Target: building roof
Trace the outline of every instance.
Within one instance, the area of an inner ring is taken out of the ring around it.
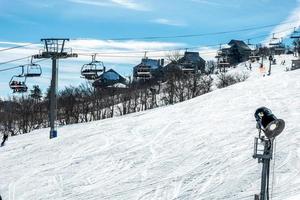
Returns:
[[[179,63],[184,62],[194,63],[198,62],[202,62],[204,61],[205,63],[205,60],[200,57],[199,52],[185,52],[184,56],[183,57],[179,59]]]
[[[114,70],[113,69],[109,69],[109,70],[105,72],[100,75],[100,79],[111,80],[109,81],[114,81],[122,79],[126,79]]]
[[[205,65],[205,61],[204,59],[200,57],[199,52],[185,52],[184,56],[178,60],[178,63],[184,64],[185,63],[199,63],[197,64],[204,63]]]
[[[186,69],[191,69],[197,67],[198,70],[200,70],[204,71],[205,69],[205,65],[206,61],[202,58],[200,57],[199,52],[185,52],[184,56],[181,58],[176,62],[171,62],[167,65],[164,68],[165,71],[169,70],[173,68]]]
[[[113,69],[109,69],[109,70],[100,75],[99,79],[96,80],[93,84],[94,86],[99,87],[103,87],[112,86],[118,83],[120,83],[126,85],[127,83],[127,79],[122,76],[114,70]]]
[[[231,46],[231,47],[236,46],[240,48],[242,48],[246,50],[251,50],[247,44],[243,41],[239,40],[232,40],[227,44]]]
[[[140,64],[135,67],[146,66],[152,69],[159,69],[157,68],[161,67],[160,62],[160,60],[153,59],[143,58]]]

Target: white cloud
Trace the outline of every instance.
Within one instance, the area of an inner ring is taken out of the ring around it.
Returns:
[[[238,4],[229,4],[229,2],[223,3],[223,2],[221,3],[209,0],[191,0],[192,2],[201,4],[209,6],[213,6],[226,7],[237,8],[241,6]]]
[[[166,54],[166,50],[171,50],[180,48],[186,46],[186,44],[180,43],[163,42],[153,41],[137,41],[133,40],[125,41],[101,40],[89,39],[79,39],[70,41],[69,45],[73,48],[73,51],[79,53],[79,58],[76,60],[85,61],[89,61],[92,53],[98,53],[97,58],[104,62],[105,65],[110,64],[124,64],[132,66],[139,63],[141,59],[144,55],[144,52],[147,51],[147,56],[155,58],[164,57]]]
[[[119,50],[130,51],[139,51],[156,50],[160,50],[168,48],[177,48],[184,45],[183,43],[162,42],[154,41],[143,41],[129,40],[123,41],[107,40],[85,39],[79,39],[75,40],[71,40],[69,43],[69,47],[70,46],[74,49],[85,47],[82,49],[91,50],[99,50],[108,52],[112,52],[116,50],[121,51]]]
[[[108,40],[86,39],[75,39],[77,40],[72,40],[66,44],[66,48],[72,48],[72,52],[79,53],[79,58],[68,59],[63,62],[68,62],[69,59],[72,63],[87,61],[91,60],[91,54],[96,53],[98,54],[99,59],[103,60],[108,63],[123,64],[132,64],[136,63],[144,56],[144,52],[147,51],[147,55],[155,57],[161,56],[165,56],[166,50],[171,50],[181,48],[187,45],[183,43],[162,42],[156,41],[138,41],[134,40],[118,41]],[[0,57],[0,61],[3,62],[36,54],[44,47],[41,45],[37,45],[33,45],[1,52]],[[0,50],[14,46],[25,45],[29,43],[5,42],[0,42]],[[26,59],[19,61],[15,62],[12,64],[8,64],[14,66],[20,64],[28,63],[31,59]]]
[[[267,45],[272,38],[273,36],[273,33],[276,33],[275,37],[280,38],[285,38],[290,36],[290,35],[293,31],[293,27],[297,27],[297,29],[300,25],[300,1],[298,1],[299,3],[297,4],[299,4],[290,14],[287,18],[287,19],[283,21],[284,22],[273,29],[268,37],[263,43]]]
[[[174,26],[184,26],[188,25],[186,23],[179,20],[174,20],[163,18],[156,18],[158,19],[151,20],[151,22],[165,25]]]
[[[216,47],[217,48],[207,47],[199,47],[199,49],[197,50],[202,58],[207,61],[211,60],[215,60],[216,59],[215,57],[217,53],[218,48]]]
[[[27,46],[20,48],[11,49],[6,51],[2,51],[0,55],[0,63],[12,60],[29,56],[36,54],[38,54],[40,49],[42,48],[42,46],[38,44],[32,44],[34,45]],[[16,46],[20,46],[27,45],[30,43],[12,42],[4,42],[0,41],[0,50]],[[14,62],[13,64],[15,65],[27,63],[30,61],[29,57],[26,61],[26,59]],[[3,68],[6,66],[2,65],[1,68]]]
[[[149,8],[144,5],[140,3],[138,3],[132,0],[67,0],[70,2],[81,4],[91,5],[95,6],[108,7],[115,7],[115,6],[133,10],[144,11],[149,10]]]
[[[221,4],[216,2],[205,0],[190,0],[193,2],[207,5],[219,6],[223,5]]]
[[[110,1],[121,6],[125,7],[129,9],[138,10],[148,10],[141,4],[137,3],[130,0],[112,0]]]

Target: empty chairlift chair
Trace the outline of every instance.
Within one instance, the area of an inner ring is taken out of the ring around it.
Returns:
[[[32,56],[30,64],[24,65],[22,67],[22,75],[24,75],[26,77],[40,77],[42,73],[42,69],[40,65],[35,63],[33,63],[33,58]],[[25,67],[25,71],[24,69]]]
[[[96,55],[92,57],[92,62],[88,63],[89,64],[85,64],[82,66],[81,73],[82,77],[88,80],[94,80],[98,79],[103,72],[105,72],[105,67],[103,63],[103,62],[95,60]]]
[[[24,74],[25,77],[40,77],[42,73],[42,69],[40,65],[38,64],[30,63],[32,64],[25,65],[23,66],[27,69],[26,70]]]

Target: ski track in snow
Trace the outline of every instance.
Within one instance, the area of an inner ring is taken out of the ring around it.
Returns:
[[[104,199],[123,200],[127,199],[138,200],[187,200],[194,199],[217,200],[230,199],[234,200],[245,199],[252,200],[254,194],[259,192],[261,164],[252,158],[253,150],[253,139],[257,134],[253,113],[258,107],[265,106],[270,108],[278,118],[283,118],[286,122],[286,130],[277,138],[273,200],[300,200],[300,123],[300,70],[285,72],[285,66],[275,65],[272,69],[272,75],[264,77],[258,73],[257,64],[253,64],[253,70],[250,77],[247,81],[222,89],[207,94],[176,105],[159,108],[140,113],[136,113],[111,119],[62,127],[58,131],[58,139],[48,140],[49,129],[38,130],[31,133],[10,138],[5,147],[0,148],[0,193],[4,199],[23,200],[81,200]],[[290,66],[290,56],[278,56],[277,63],[286,58],[286,66]],[[241,72],[242,64],[231,72]],[[273,160],[271,164],[273,170]]]

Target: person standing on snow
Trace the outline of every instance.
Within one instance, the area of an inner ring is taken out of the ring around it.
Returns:
[[[6,141],[7,141],[8,137],[8,133],[4,133],[3,136],[2,140],[1,147],[4,146]],[[1,199],[0,198],[0,200],[1,200]]]

